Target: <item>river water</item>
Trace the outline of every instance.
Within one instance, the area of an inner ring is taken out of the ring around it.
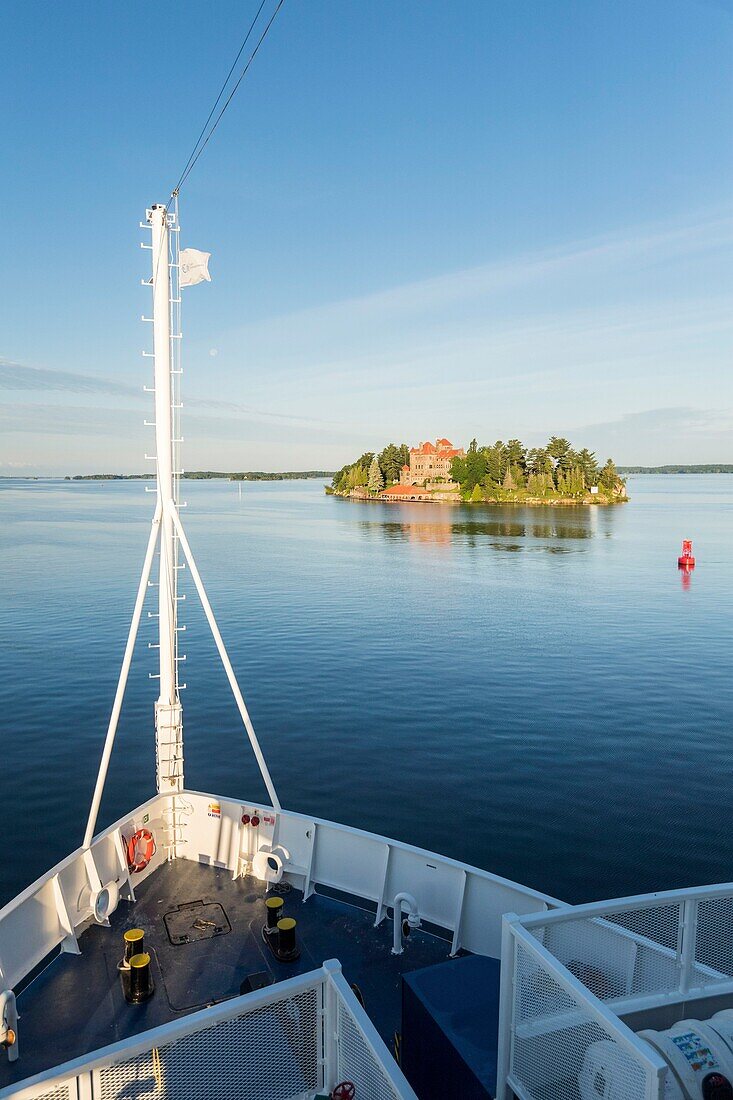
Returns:
[[[631,504],[609,508],[541,508],[356,503],[325,497],[322,482],[252,483],[239,487],[225,482],[185,482],[187,532],[284,806],[417,843],[573,901],[733,879],[730,820],[733,813],[733,569],[733,476],[630,477]],[[153,499],[138,482],[96,483],[0,481],[0,803],[4,809],[0,902],[8,899],[81,842],[144,551]],[[263,789],[194,590],[183,572],[185,769],[188,787],[239,799],[261,799]],[[154,793],[153,701],[156,692],[153,618],[142,628],[101,817],[104,825]],[[677,572],[681,538],[693,537],[699,566],[688,579]]]

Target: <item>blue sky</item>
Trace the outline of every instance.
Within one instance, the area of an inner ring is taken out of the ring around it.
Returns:
[[[533,444],[556,432],[622,462],[733,461],[732,301],[733,281],[733,0],[456,0],[286,0],[271,34],[181,196],[182,243],[212,251],[212,282],[184,291],[184,457],[187,468],[263,469],[331,468],[387,442],[447,436],[460,443],[517,436]],[[149,203],[167,199],[254,12],[256,3],[16,3],[4,5],[0,72],[3,112],[0,200],[4,211],[0,306],[0,473],[145,472],[148,362],[140,354],[150,336],[139,316],[149,311],[138,223]]]

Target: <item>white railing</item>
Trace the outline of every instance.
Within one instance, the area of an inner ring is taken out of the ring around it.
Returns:
[[[649,1045],[636,1038],[620,1017],[669,1005],[733,993],[733,883],[660,893],[560,909],[523,917],[509,915],[504,919],[499,1054],[499,1100],[507,1100],[511,1088],[521,1100],[561,1100],[578,1097],[578,1083],[590,1046],[603,1041],[595,1053],[612,1066],[618,1100],[658,1099],[663,1095],[664,1065]]]
[[[186,1100],[194,1096],[216,1096],[218,1100],[299,1100],[333,1088],[343,1079],[355,1083],[358,1100],[417,1100],[414,1093],[343,977],[339,963],[330,960],[317,970],[195,1013],[105,1049],[0,1092],[0,1098],[13,1096],[15,1100],[168,1100]]]
[[[92,917],[92,894],[113,881],[117,884],[122,898],[134,901],[134,883],[142,881],[165,860],[166,850],[165,840],[170,827],[165,815],[170,798],[156,796],[96,836],[88,849],[78,848],[0,910],[0,989],[13,988],[53,952],[58,949],[79,954],[76,930]],[[156,835],[156,850],[149,864],[141,874],[130,877],[125,850],[126,841],[143,825]]]
[[[257,851],[268,845],[283,850],[286,879],[308,896],[319,886],[329,887],[372,903],[376,907],[375,924],[383,920],[397,893],[408,892],[416,898],[421,919],[445,929],[451,936],[451,955],[462,949],[499,959],[501,947],[501,919],[504,913],[530,914],[562,904],[547,895],[459,861],[371,833],[289,811],[263,809],[261,805],[225,799],[212,800],[210,795],[187,791],[183,793],[192,809],[186,820],[187,843],[179,852],[184,858],[199,859],[199,853],[210,853],[211,862],[238,875],[250,866]],[[453,825],[457,834],[461,831],[461,808],[452,808],[445,828]],[[242,824],[242,816],[259,819],[257,830]],[[212,816],[210,809],[213,800],[219,812]]]
[[[415,847],[343,825],[253,803],[186,791],[173,795],[158,795],[95,837],[89,849],[77,849],[0,910],[0,990],[13,988],[56,949],[78,952],[77,930],[92,918],[91,894],[111,881],[118,883],[122,897],[134,902],[134,886],[156,870],[167,856],[189,859],[228,869],[234,877],[252,871],[253,858],[266,846],[279,847],[287,854],[284,864],[285,878],[309,897],[318,886],[327,886],[370,902],[376,907],[375,924],[384,919],[396,893],[407,891],[416,898],[421,918],[446,930],[451,935],[451,955],[462,949],[499,958],[501,946],[501,917],[506,912],[528,914],[560,905],[556,899],[479,869]],[[143,826],[155,835],[156,853],[142,874],[128,874],[124,843]],[[243,824],[243,815],[260,819],[257,828]],[[460,809],[454,810],[455,820],[460,822]]]

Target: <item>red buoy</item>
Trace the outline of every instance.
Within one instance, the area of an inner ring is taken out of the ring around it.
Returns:
[[[692,551],[692,540],[683,540],[681,555],[678,558],[678,568],[689,571],[695,568],[696,561]]]

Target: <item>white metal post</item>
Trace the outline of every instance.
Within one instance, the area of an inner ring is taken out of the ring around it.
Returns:
[[[338,1035],[338,1014],[337,991],[334,982],[328,979],[337,973],[341,973],[341,964],[336,960],[327,960],[323,962],[324,980],[322,989],[323,1003],[323,1014],[322,1018],[323,1034],[323,1085],[329,1096],[339,1080]]]
[[[519,919],[515,913],[509,913],[502,916],[501,955],[498,1041],[496,1095],[496,1100],[508,1100],[509,1094],[507,1083],[511,1065],[511,1049],[513,1037],[514,999],[515,942],[512,929],[515,922]]]
[[[168,212],[164,205],[157,204],[147,213],[152,231],[152,263],[155,405],[156,465],[158,503],[162,513],[159,567],[159,695],[155,710],[156,720],[156,753],[157,791],[168,792],[183,789],[182,736],[182,712],[176,684],[177,570],[177,549],[171,507],[175,502],[173,455],[173,404],[171,368],[169,237]]]
[[[680,943],[678,949],[681,970],[679,992],[686,995],[692,987],[696,957],[696,950],[698,915],[698,898],[689,898],[680,905]]]

